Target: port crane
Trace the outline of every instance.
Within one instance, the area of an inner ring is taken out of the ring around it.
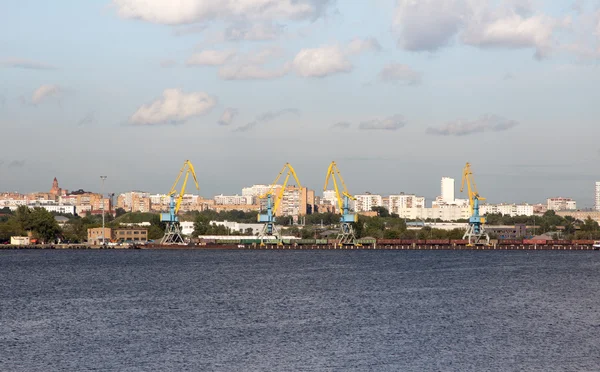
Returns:
[[[275,215],[280,207],[287,184],[291,175],[295,180],[298,188],[303,189],[294,169],[290,163],[285,163],[282,169],[277,176],[266,192],[258,197],[261,199],[266,199],[266,213],[258,215],[258,222],[263,222],[264,226],[259,235],[261,241],[261,245],[265,245],[263,241],[267,236],[280,240],[280,234],[279,230],[275,225]],[[286,173],[286,175],[282,185],[278,185],[279,180],[284,173]]]
[[[480,216],[479,209],[479,202],[486,199],[479,195],[475,182],[474,182],[469,161],[467,162],[463,170],[461,186],[460,192],[462,193],[466,182],[469,200],[470,214],[469,225],[462,239],[468,240],[468,244],[469,246],[486,244],[484,245],[489,245],[490,238],[484,228],[485,221],[485,217]]]
[[[350,213],[350,200],[355,200],[355,197],[350,194],[347,189],[344,181],[335,161],[332,161],[328,168],[325,183],[323,190],[326,191],[330,180],[332,180],[337,201],[339,212],[341,213],[340,220],[340,230],[338,234],[337,239],[339,245],[350,244],[355,244],[356,240],[352,223],[356,223],[358,219],[357,213]],[[338,184],[338,180],[336,180],[336,175],[342,187],[341,193]]]
[[[192,164],[189,160],[186,160],[168,194],[170,198],[169,207],[169,213],[161,213],[160,221],[166,223],[165,234],[161,240],[161,244],[180,244],[184,243],[177,214],[180,208],[183,198],[189,176],[191,173],[195,183],[196,189],[199,190],[199,186],[194,168]],[[177,191],[177,186],[184,172],[185,175],[181,189],[179,193]]]

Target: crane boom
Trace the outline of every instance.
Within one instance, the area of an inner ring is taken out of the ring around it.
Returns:
[[[351,200],[355,200],[355,197],[348,192],[347,188],[335,161],[332,161],[328,168],[325,182],[323,190],[326,191],[330,180],[331,179],[333,183],[339,210],[343,210],[343,203],[342,196],[344,196]],[[340,194],[336,178],[336,174],[342,186],[342,191]]]
[[[263,194],[258,197],[263,199],[270,195],[276,196],[275,199],[275,204],[273,208],[273,214],[277,211],[283,198],[284,192],[291,175],[294,179],[298,188],[302,188],[301,184],[295,170],[290,163],[285,163],[282,169],[277,176],[272,184],[270,185],[268,190]],[[287,168],[287,173],[283,183],[277,195],[274,195],[275,189],[278,185],[278,181],[286,170]]]
[[[473,214],[474,212],[475,199],[482,201],[486,199],[482,197],[478,193],[475,182],[472,176],[471,168],[470,167],[470,163],[467,162],[463,170],[462,180],[461,185],[460,192],[463,192],[465,184],[466,182],[467,187],[467,191],[469,199],[470,213]]]

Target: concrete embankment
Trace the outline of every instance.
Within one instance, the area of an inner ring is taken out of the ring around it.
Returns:
[[[542,250],[575,251],[594,250],[595,248],[590,245],[503,245],[481,246],[451,245],[383,245],[361,246],[345,245],[347,246],[325,245],[267,245],[263,246],[253,245],[246,246],[234,245],[209,245],[199,246],[171,245],[167,246],[159,245],[151,245],[132,247],[111,246],[107,247],[78,244],[57,244],[53,245],[0,245],[0,249],[14,249],[18,250],[23,249],[101,249],[105,250],[120,249],[148,249],[207,250],[212,249],[235,250],[480,250],[484,251],[497,250]]]

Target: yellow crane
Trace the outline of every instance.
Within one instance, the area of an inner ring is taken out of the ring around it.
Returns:
[[[182,237],[177,214],[178,213],[182,202],[189,176],[191,174],[194,180],[196,189],[199,190],[199,187],[196,174],[192,163],[187,159],[179,172],[179,173],[168,194],[170,198],[169,209],[169,213],[161,213],[161,222],[165,222],[166,224],[165,234],[161,240],[161,244],[180,244],[184,243],[183,237]],[[181,189],[179,193],[177,191],[177,186],[184,172],[185,175]]]
[[[358,221],[358,217],[356,213],[350,213],[350,200],[355,200],[355,197],[350,194],[343,179],[335,161],[332,161],[329,166],[327,171],[325,183],[323,190],[326,191],[330,180],[332,180],[339,211],[341,212],[340,223],[340,230],[337,237],[338,243],[339,245],[348,244],[355,244],[356,242],[352,224]],[[342,187],[341,192],[338,185],[338,181]],[[335,178],[339,178],[339,181]]]
[[[290,163],[285,163],[282,169],[268,189],[265,193],[259,196],[260,199],[267,199],[266,208],[266,214],[258,214],[258,222],[265,222],[264,226],[259,236],[261,240],[261,245],[264,245],[263,240],[268,236],[280,240],[279,232],[275,225],[275,216],[281,204],[286,187],[291,175],[295,179],[297,187],[301,190],[302,188],[301,184],[294,169]],[[282,185],[278,185],[279,180],[284,173],[286,173],[285,179]],[[276,190],[279,186],[279,190],[276,195]],[[274,197],[276,201],[272,201]]]
[[[470,212],[469,225],[462,239],[468,239],[468,245],[489,244],[490,238],[484,228],[485,218],[479,215],[479,202],[486,199],[480,196],[475,183],[471,169],[471,165],[468,161],[463,170],[461,186],[460,192],[463,192],[465,184],[467,185],[467,190],[469,201]]]

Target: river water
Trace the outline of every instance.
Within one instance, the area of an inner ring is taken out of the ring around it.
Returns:
[[[0,371],[600,371],[600,256],[599,252],[437,251],[101,251],[0,251]]]

